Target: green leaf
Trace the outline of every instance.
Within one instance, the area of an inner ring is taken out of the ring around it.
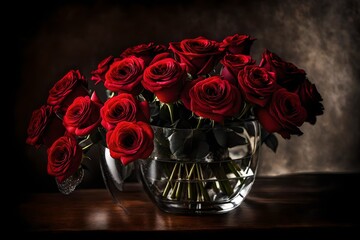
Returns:
[[[222,147],[227,147],[228,139],[227,134],[225,130],[221,128],[214,128],[213,131],[213,133],[218,144]]]
[[[198,159],[203,158],[208,154],[210,149],[209,145],[207,141],[206,135],[204,131],[196,130],[195,131],[194,129],[192,138],[187,140],[187,141],[191,140],[192,141],[190,150],[192,150],[189,153],[192,158],[196,158]],[[184,145],[187,146],[187,144]]]
[[[184,144],[187,139],[191,138],[191,131],[188,131],[182,130],[180,131],[176,131],[174,132],[168,137],[170,149],[171,153],[175,155],[173,156],[179,157],[184,155]]]
[[[210,147],[209,146],[206,141],[202,141],[197,144],[197,150],[194,149],[194,154],[196,159],[201,159],[205,157],[209,152]]]
[[[159,128],[155,128],[154,131],[154,154],[158,156],[159,157],[166,158],[170,156],[171,154],[169,147],[169,143],[168,139],[166,135],[168,133],[162,131],[164,131],[169,130],[167,129]]]
[[[181,158],[201,158],[205,157],[208,153],[210,148],[207,142],[206,136],[205,132],[198,130],[185,130],[184,129],[177,131],[173,132],[168,138],[170,150],[172,154],[176,157]]]
[[[272,133],[269,133],[263,129],[262,128],[261,141],[263,143],[265,143],[267,147],[268,147],[275,153],[277,149],[278,145],[278,140],[276,136]]]
[[[228,148],[234,147],[239,145],[243,145],[248,144],[248,140],[247,135],[243,130],[240,132],[239,131],[237,132],[233,130],[234,131],[228,131],[227,134],[227,139],[228,143],[226,147],[230,147]]]

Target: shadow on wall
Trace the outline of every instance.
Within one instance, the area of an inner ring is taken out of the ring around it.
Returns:
[[[23,13],[23,17],[27,18],[21,27],[25,31],[19,31],[18,52],[20,61],[19,84],[15,108],[16,144],[24,149],[24,165],[27,170],[25,174],[33,181],[46,187],[53,186],[46,174],[46,157],[44,152],[40,152],[25,144],[27,124],[33,110],[42,105],[46,100],[49,89],[70,69],[78,68],[86,77],[90,77],[90,71],[96,68],[98,62],[109,55],[119,55],[125,48],[138,44],[153,41],[159,43],[164,43],[202,36],[212,39],[219,40],[236,33],[248,34],[256,38],[251,54],[259,63],[262,51],[267,48],[306,71],[310,80],[315,83],[324,100],[325,114],[319,117],[316,125],[303,124],[302,129],[304,133],[300,138],[295,136],[288,140],[279,139],[280,144],[276,154],[264,148],[262,154],[262,160],[259,175],[273,175],[297,172],[360,171],[358,148],[360,144],[359,109],[358,105],[360,98],[359,64],[360,60],[359,53],[360,32],[354,27],[360,24],[359,1],[289,1],[214,1],[186,1],[182,3],[167,3],[160,1],[149,4],[133,1],[127,4],[114,4],[102,1],[92,1],[86,4],[72,3],[48,6],[48,12],[39,12]],[[94,173],[83,185],[100,186],[97,182],[101,178],[97,163],[93,160],[88,169]]]

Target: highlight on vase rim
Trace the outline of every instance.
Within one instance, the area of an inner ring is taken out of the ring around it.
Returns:
[[[86,77],[80,69],[68,69],[51,88],[46,102],[33,111],[28,125],[26,143],[47,152],[47,173],[55,178],[60,191],[65,194],[70,194],[83,179],[88,150],[95,145],[102,145],[109,149],[110,156],[123,166],[151,156],[158,143],[154,126],[172,129],[214,129],[235,127],[246,119],[253,119],[259,122],[261,127],[261,142],[276,152],[278,136],[289,140],[293,135],[302,136],[301,126],[305,123],[315,124],[318,116],[323,114],[322,98],[315,85],[308,77],[305,71],[268,49],[264,49],[259,63],[251,56],[250,51],[256,39],[248,34],[234,34],[217,41],[202,36],[161,44],[150,42],[131,46],[112,56],[106,56]],[[219,145],[224,140],[221,134],[214,134]],[[171,136],[172,142],[182,138],[179,134]],[[176,151],[170,148],[170,155],[176,156]],[[202,144],[203,152],[209,147]]]

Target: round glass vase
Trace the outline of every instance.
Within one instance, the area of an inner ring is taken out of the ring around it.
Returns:
[[[261,141],[260,125],[257,120],[246,120],[224,127],[189,129],[168,128],[156,126],[152,126],[154,133],[154,149],[151,155],[146,159],[139,159],[129,165],[123,166],[118,160],[112,159],[107,148],[104,152],[104,157],[101,163],[104,178],[108,188],[115,200],[121,202],[121,192],[124,188],[125,180],[130,174],[134,170],[146,193],[156,206],[165,212],[177,214],[219,214],[228,212],[238,207],[249,193],[254,182],[257,170]]]

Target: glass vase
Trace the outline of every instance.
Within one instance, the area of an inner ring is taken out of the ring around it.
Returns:
[[[228,212],[238,207],[250,191],[256,176],[261,142],[260,126],[257,120],[246,120],[230,126],[213,128],[181,129],[152,126],[154,133],[154,149],[151,155],[146,159],[139,159],[127,166],[123,166],[120,161],[111,158],[109,151],[105,148],[101,163],[104,179],[109,190],[116,201],[121,202],[121,195],[125,185],[125,181],[134,170],[137,178],[142,184],[144,190],[157,207],[166,212],[177,214],[219,214]]]
[[[62,182],[61,183],[55,179],[58,189],[62,194],[67,195],[71,194],[82,181],[84,177],[84,170],[82,167],[78,167],[80,168],[72,175],[66,179]]]

